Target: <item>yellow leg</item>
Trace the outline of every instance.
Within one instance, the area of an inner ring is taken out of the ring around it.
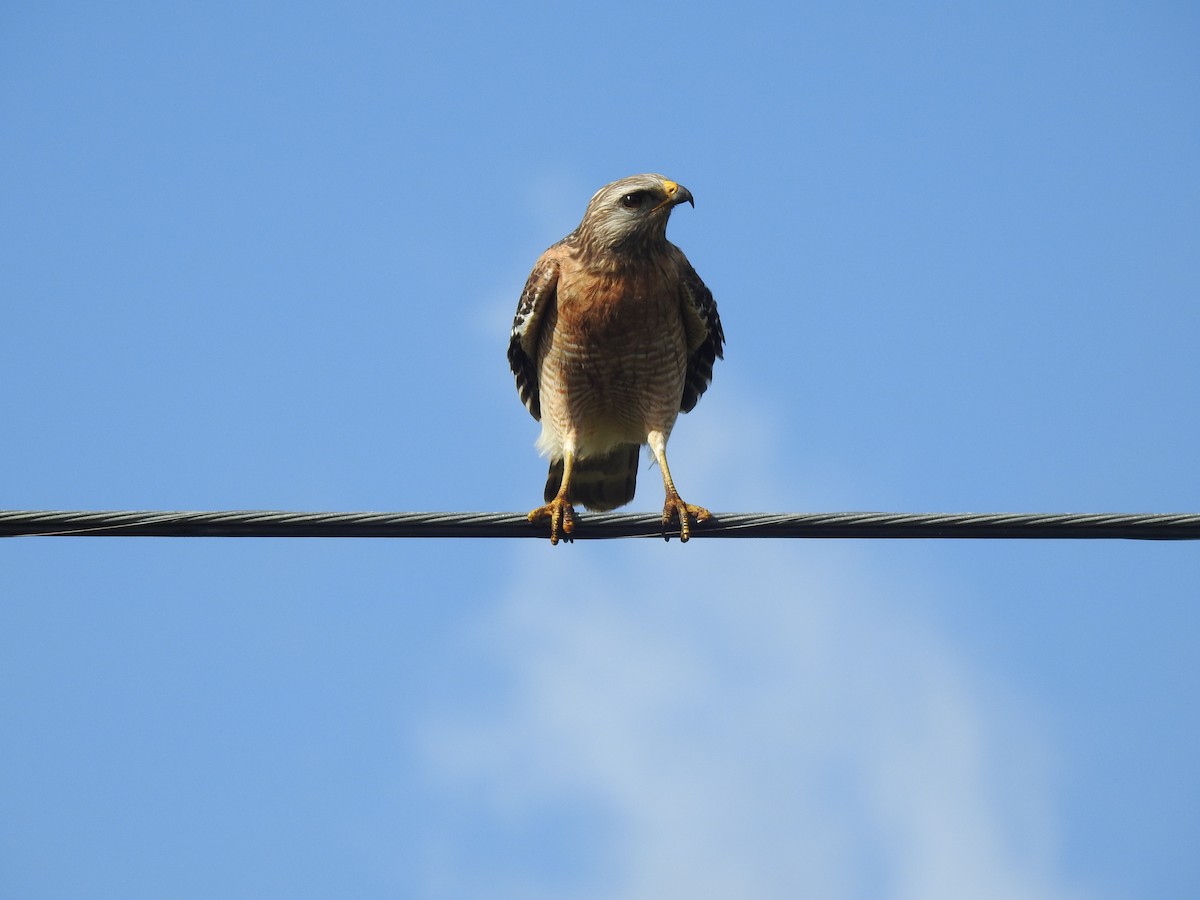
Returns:
[[[664,528],[674,521],[679,522],[681,542],[687,542],[690,536],[690,528],[689,517],[694,517],[698,524],[711,518],[711,513],[703,507],[685,503],[676,489],[668,466],[665,449],[667,436],[660,432],[651,432],[648,436],[648,443],[662,473],[666,495],[662,519]]]
[[[568,500],[569,484],[573,468],[574,453],[568,449],[564,454],[564,463],[561,484],[556,496],[546,504],[531,511],[528,515],[529,522],[534,523],[549,518],[551,529],[550,541],[553,545],[559,543],[560,529],[568,542],[575,526],[574,511]]]

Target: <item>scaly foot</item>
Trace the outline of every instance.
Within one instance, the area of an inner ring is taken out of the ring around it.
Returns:
[[[706,508],[685,503],[677,493],[673,492],[667,494],[662,517],[664,529],[674,521],[679,522],[680,532],[680,542],[689,541],[690,533],[689,517],[694,517],[697,523],[703,522],[711,518],[711,514]],[[668,540],[669,536],[663,534]]]
[[[528,514],[528,518],[531,523],[536,523],[544,519],[549,519],[551,528],[550,540],[552,544],[557,544],[560,537],[560,526],[563,537],[569,542],[575,526],[574,510],[564,495],[556,497],[547,504],[532,511]]]

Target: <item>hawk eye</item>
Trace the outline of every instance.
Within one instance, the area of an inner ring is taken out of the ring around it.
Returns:
[[[648,195],[648,191],[640,190],[624,195],[621,199],[621,204],[628,209],[635,209],[643,206]]]

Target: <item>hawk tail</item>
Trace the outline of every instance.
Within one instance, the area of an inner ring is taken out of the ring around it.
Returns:
[[[608,511],[629,503],[634,497],[640,450],[639,444],[622,444],[605,454],[579,458],[574,463],[568,499],[571,504],[580,504],[591,511]],[[563,474],[563,460],[558,460],[551,463],[545,488],[545,499],[548,504],[558,494]]]

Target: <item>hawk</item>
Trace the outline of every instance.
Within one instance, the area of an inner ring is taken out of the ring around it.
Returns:
[[[634,496],[640,447],[647,443],[662,473],[666,496],[663,513],[664,528],[677,520],[682,542],[690,538],[689,516],[700,522],[712,517],[705,508],[685,503],[677,491],[668,466],[665,447],[679,412],[690,412],[709,385],[715,360],[723,356],[724,334],[713,297],[680,249],[666,239],[666,227],[673,207],[695,201],[687,188],[658,174],[640,174],[603,186],[590,200],[579,227],[539,257],[520,297],[510,337],[508,358],[521,400],[543,428],[536,447],[551,460],[542,505],[529,513],[530,522],[549,520],[551,543],[572,535],[575,525],[574,503],[599,512],[628,504]]]

